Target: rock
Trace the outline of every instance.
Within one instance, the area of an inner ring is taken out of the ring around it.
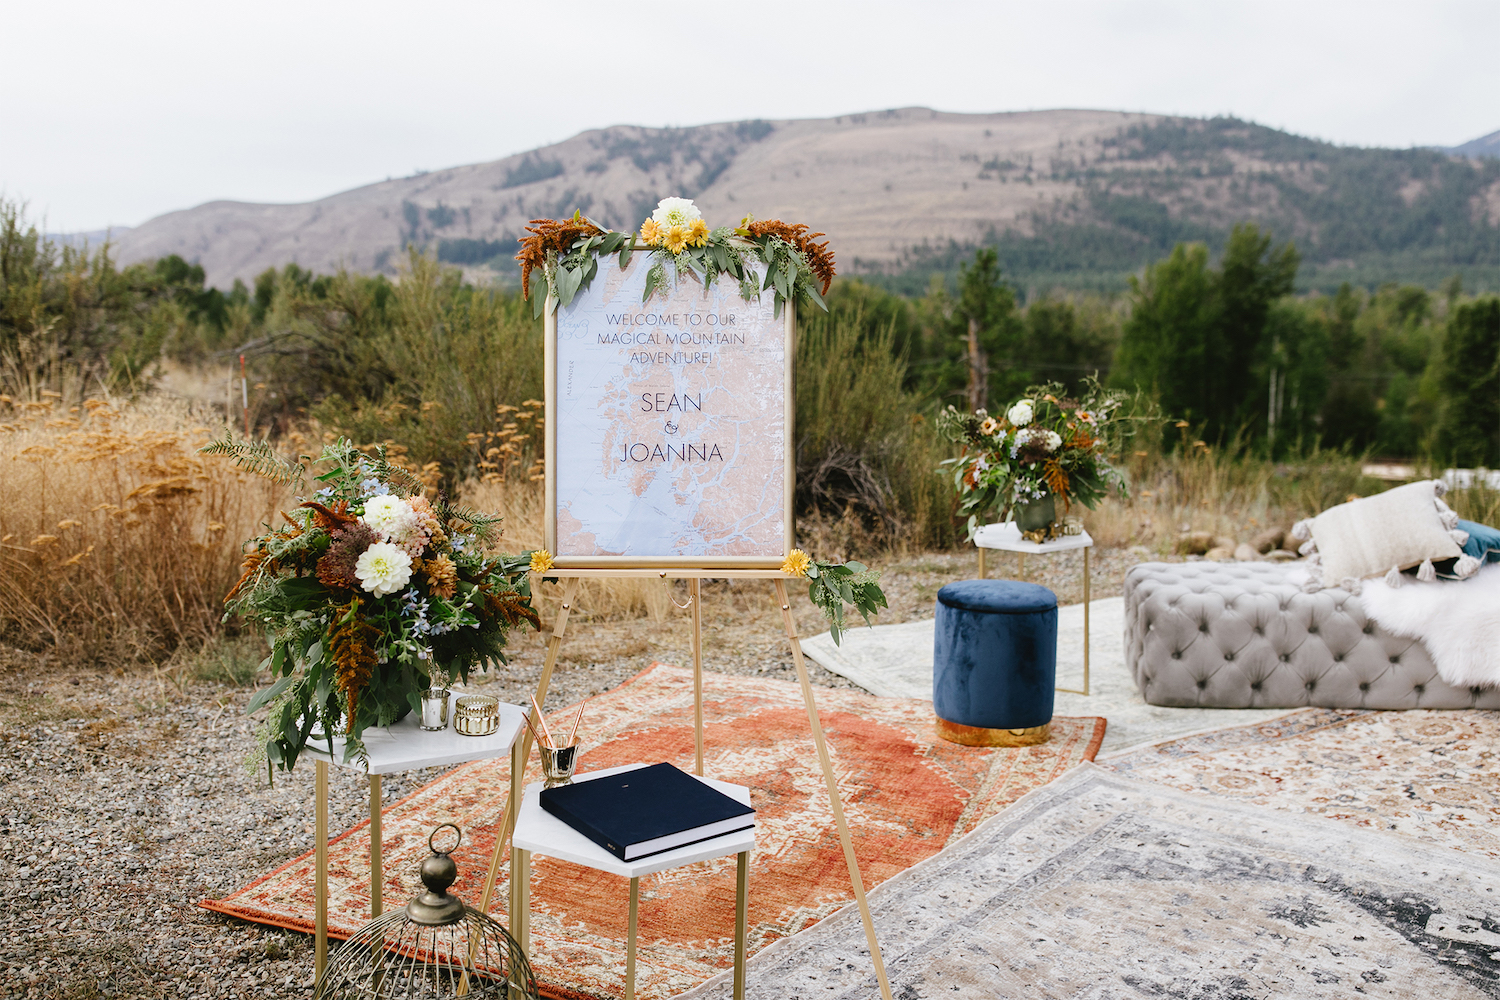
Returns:
[[[1294,561],[1300,558],[1297,553],[1284,549],[1274,549],[1265,555],[1265,559],[1276,562]]]
[[[1258,553],[1265,554],[1282,547],[1287,536],[1287,530],[1283,528],[1270,528],[1254,536],[1249,544],[1253,546]]]
[[[1205,553],[1205,558],[1212,561],[1222,562],[1233,561],[1235,557],[1233,548],[1225,546],[1216,546]]]
[[[1251,543],[1240,543],[1234,550],[1233,556],[1236,561],[1258,561],[1260,558],[1260,553]]]
[[[1237,547],[1238,543],[1236,539],[1226,536],[1218,536],[1213,539],[1212,548],[1226,548],[1232,552]]]
[[[1204,555],[1214,544],[1214,539],[1210,532],[1187,532],[1178,537],[1176,544],[1176,550],[1179,554],[1190,555]]]

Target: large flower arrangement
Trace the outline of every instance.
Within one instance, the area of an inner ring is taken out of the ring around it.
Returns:
[[[282,516],[285,523],[248,541],[242,577],[225,600],[226,608],[261,627],[271,642],[267,664],[276,681],[253,698],[249,711],[270,707],[260,738],[268,761],[290,771],[316,729],[332,751],[331,733],[344,732],[346,760],[364,759],[363,730],[391,724],[419,706],[421,690],[467,678],[470,671],[503,662],[508,630],[523,625],[541,627],[530,596],[531,553],[513,557],[486,554],[499,534],[499,518],[423,495],[423,483],[379,454],[367,456],[343,439],[325,448],[316,463],[328,469],[316,478],[323,486]],[[269,444],[236,442],[225,436],[202,449],[294,488],[304,484],[308,466],[278,458]]]
[[[781,315],[787,301],[806,299],[826,310],[825,295],[835,274],[834,258],[826,242],[816,242],[824,233],[810,233],[806,225],[789,225],[778,220],[758,221],[747,215],[738,226],[710,228],[690,199],[665,198],[635,234],[609,230],[576,212],[569,220],[533,219],[516,258],[521,263],[523,295],[532,299],[535,316],[543,312],[546,295],[531,296],[532,273],[539,270],[549,293],[565,306],[594,280],[600,256],[616,255],[622,270],[635,252],[648,252],[654,259],[645,279],[643,302],[667,288],[669,270],[674,281],[692,275],[708,287],[716,281],[734,280],[747,301],[768,290],[774,293],[775,316]],[[749,266],[758,263],[765,266],[765,277],[759,281]]]
[[[1062,501],[1064,512],[1076,501],[1091,510],[1112,486],[1124,489],[1124,478],[1107,460],[1107,437],[1111,421],[1124,399],[1124,394],[1103,389],[1095,379],[1086,380],[1081,399],[1068,398],[1060,382],[1036,386],[997,418],[982,410],[966,414],[950,406],[939,415],[939,431],[963,447],[959,456],[942,463],[950,468],[959,498],[959,514],[967,516],[968,536],[972,538],[981,518],[997,512],[1005,519],[1015,507],[1053,496]]]

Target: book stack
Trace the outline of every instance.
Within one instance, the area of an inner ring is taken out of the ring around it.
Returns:
[[[541,807],[621,860],[627,862],[754,827],[755,809],[730,797],[668,763],[661,763],[542,790],[539,799]]]

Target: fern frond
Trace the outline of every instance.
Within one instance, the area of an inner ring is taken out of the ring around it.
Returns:
[[[440,499],[438,514],[441,521],[446,525],[452,525],[457,522],[465,526],[465,531],[475,536],[483,545],[493,545],[504,531],[500,526],[503,519],[500,515],[481,511],[463,504],[455,504]]]
[[[202,454],[227,457],[238,467],[284,486],[300,486],[305,479],[306,467],[300,462],[293,462],[279,456],[269,440],[253,441],[235,441],[227,428],[222,435],[198,450]]]
[[[365,457],[364,461],[373,476],[381,482],[390,486],[403,496],[422,495],[425,491],[425,483],[405,468],[390,463],[386,457],[386,446],[382,444],[375,447],[374,455]]]

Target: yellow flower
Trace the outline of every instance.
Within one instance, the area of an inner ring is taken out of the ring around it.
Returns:
[[[553,559],[550,553],[544,549],[539,549],[532,552],[530,563],[530,571],[537,574],[544,574],[554,566]]]
[[[674,254],[680,254],[688,243],[688,230],[683,225],[673,225],[668,230],[665,237],[665,247]]]
[[[648,218],[643,222],[640,232],[641,238],[649,245],[656,245],[660,243],[663,235],[662,228],[655,220]]]
[[[688,236],[688,242],[693,246],[698,247],[702,247],[706,245],[708,240],[709,229],[704,221],[700,218],[693,221],[689,229]]]
[[[788,554],[781,568],[782,572],[792,576],[805,577],[811,562],[809,555],[805,551],[798,549],[793,549]]]

